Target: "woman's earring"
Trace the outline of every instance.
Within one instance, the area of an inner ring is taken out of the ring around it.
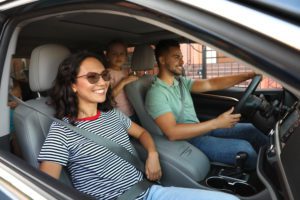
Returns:
[[[72,84],[71,88],[74,93],[76,93],[77,92],[76,87],[76,86]]]

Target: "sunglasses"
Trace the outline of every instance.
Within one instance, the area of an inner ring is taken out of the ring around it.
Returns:
[[[111,77],[109,71],[105,70],[101,73],[92,72],[88,72],[87,74],[81,76],[77,76],[77,78],[86,77],[86,78],[90,84],[94,84],[98,82],[100,79],[101,76],[104,81],[110,81]]]

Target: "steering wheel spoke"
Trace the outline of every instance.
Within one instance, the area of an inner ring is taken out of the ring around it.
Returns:
[[[245,91],[242,97],[239,101],[237,105],[236,105],[234,109],[234,113],[241,113],[242,109],[243,111],[243,107],[244,107],[246,102],[250,95],[252,95],[261,81],[262,80],[262,76],[260,75],[256,75],[252,80],[251,82]]]

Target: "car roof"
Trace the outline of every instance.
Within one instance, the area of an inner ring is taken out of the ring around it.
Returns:
[[[247,0],[241,1],[233,0],[234,2],[248,6],[266,12],[275,16],[279,16],[286,19],[291,21],[291,22],[299,24],[300,22],[300,1],[298,0],[258,0],[260,1]]]
[[[248,0],[241,1],[237,0],[229,0],[237,4],[244,5],[253,8],[277,17],[292,21],[293,23],[300,24],[300,1],[296,0],[262,0],[258,1]],[[3,14],[12,15],[17,13],[21,14],[26,12],[30,10],[34,10],[43,9],[60,5],[64,5],[78,3],[82,3],[97,2],[97,0],[66,0],[62,1],[56,0],[2,0],[0,3],[0,10]],[[123,0],[101,0],[101,3],[112,3],[116,4],[122,2],[126,2]]]

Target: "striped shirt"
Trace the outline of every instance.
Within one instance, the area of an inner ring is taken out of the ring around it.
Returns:
[[[114,199],[123,193],[136,183],[143,179],[143,174],[133,166],[115,154],[110,151],[105,147],[101,146],[77,133],[72,131],[66,127],[55,122],[53,122],[50,128],[49,133],[43,145],[38,158],[39,161],[51,161],[67,167],[71,176],[72,182],[75,188],[82,192],[93,196],[99,199],[106,199],[104,200]],[[76,126],[96,134],[107,138],[121,145],[133,154],[133,151],[127,131],[131,125],[130,119],[119,111],[115,109],[107,112],[99,112],[96,116],[76,121]],[[145,192],[136,199],[143,199]],[[68,122],[67,117],[62,120]]]

